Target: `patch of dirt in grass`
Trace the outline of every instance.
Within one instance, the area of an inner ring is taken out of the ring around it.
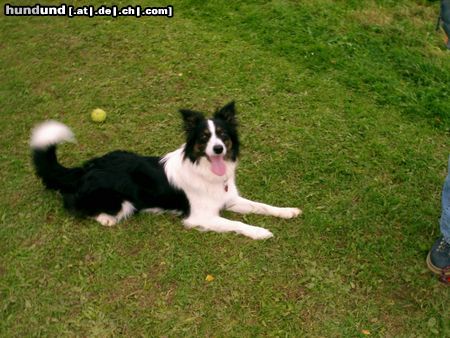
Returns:
[[[142,278],[138,276],[130,276],[122,280],[118,285],[115,291],[111,293],[110,300],[113,303],[122,302],[120,301],[128,302],[131,300],[137,301],[141,307],[149,307],[155,305],[157,296],[155,292],[151,292],[154,290],[145,290],[144,286],[144,282]]]
[[[25,248],[30,248],[41,247],[45,244],[48,243],[49,239],[46,233],[38,233],[32,237],[28,238],[25,239],[22,245]]]
[[[388,10],[380,7],[375,7],[369,8],[354,11],[351,15],[351,17],[365,26],[370,26],[374,25],[379,26],[386,26],[390,25],[393,21],[393,17],[392,12]]]
[[[436,21],[437,13],[437,9],[432,7],[422,6],[416,5],[418,6],[402,6],[395,8],[372,7],[353,11],[351,17],[362,24],[364,26],[378,26],[383,27],[388,26],[399,20],[408,20],[415,26],[420,27]]]
[[[302,309],[304,310],[299,313],[299,317],[303,323],[307,324],[307,325],[315,323],[324,319],[324,313],[326,308],[326,304],[320,304],[316,303],[314,304],[310,304]]]
[[[164,265],[160,264],[155,264],[150,267],[149,271],[137,276],[128,276],[117,283],[117,287],[110,292],[109,300],[111,303],[135,301],[141,308],[148,308],[156,305],[160,303],[168,304],[172,304],[177,287],[176,283],[171,283],[165,284],[160,281],[161,276],[163,275],[165,270]]]
[[[283,287],[281,290],[284,295],[285,295],[285,299],[290,302],[292,301],[296,302],[301,300],[306,297],[307,297],[307,291],[304,287],[300,286],[296,286],[298,287]]]
[[[393,12],[394,16],[393,15],[393,19],[410,20],[413,25],[420,27],[429,24],[435,24],[437,19],[438,11],[438,6],[434,7],[428,6],[422,6],[418,5],[416,6],[400,7],[398,10]]]

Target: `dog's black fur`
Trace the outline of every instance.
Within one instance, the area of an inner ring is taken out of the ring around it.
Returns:
[[[130,201],[137,210],[149,208],[157,208],[178,211],[185,215],[189,215],[189,203],[184,192],[169,184],[159,157],[147,157],[124,151],[115,151],[98,158],[91,159],[81,167],[75,168],[65,168],[56,161],[55,146],[43,151],[37,150],[33,155],[36,170],[47,188],[57,190],[63,195],[64,205],[68,210],[84,216],[93,216],[103,213],[114,215],[120,211],[124,200]]]

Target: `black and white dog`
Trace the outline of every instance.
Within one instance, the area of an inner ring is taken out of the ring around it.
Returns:
[[[301,212],[298,208],[280,208],[256,202],[240,197],[235,182],[235,172],[239,151],[239,143],[235,113],[235,103],[231,102],[215,112],[212,118],[206,119],[202,113],[189,110],[180,110],[183,118],[186,141],[180,148],[162,157],[147,157],[124,151],[115,151],[88,161],[81,167],[67,168],[58,163],[56,155],[56,145],[65,141],[74,141],[74,135],[68,127],[56,121],[47,121],[36,127],[33,131],[30,143],[36,172],[47,188],[57,190],[62,194],[65,208],[85,216],[91,216],[103,225],[111,226],[139,211],[156,212],[169,211],[183,215],[184,227],[219,232],[235,232],[256,239],[265,239],[273,236],[271,232],[263,228],[254,226],[220,217],[220,210],[225,209],[240,213],[254,213],[289,218],[298,216]]]

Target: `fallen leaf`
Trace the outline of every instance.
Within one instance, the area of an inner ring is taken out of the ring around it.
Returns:
[[[207,282],[210,282],[214,280],[215,279],[214,276],[208,274],[205,279]]]

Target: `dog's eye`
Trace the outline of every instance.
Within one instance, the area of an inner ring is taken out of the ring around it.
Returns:
[[[209,134],[202,134],[200,138],[200,141],[203,142],[207,142],[209,138]]]
[[[216,134],[219,138],[224,139],[222,140],[228,139],[228,135],[222,130],[217,130]]]

